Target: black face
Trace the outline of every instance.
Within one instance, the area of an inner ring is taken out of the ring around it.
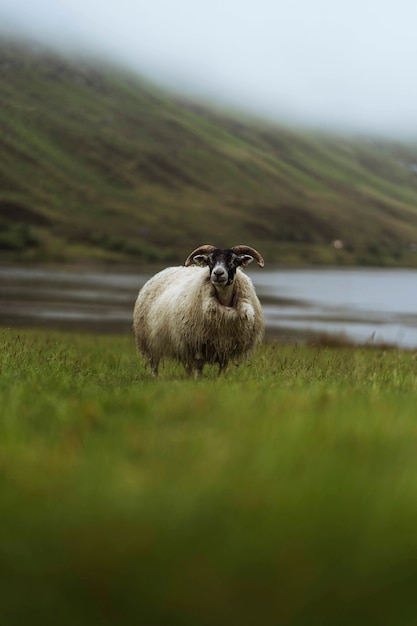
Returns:
[[[218,249],[209,255],[208,263],[210,274],[210,278],[213,284],[220,285],[229,285],[233,282],[236,272],[238,266],[242,264],[238,256],[232,250],[222,250]]]
[[[220,287],[232,284],[238,267],[246,265],[254,259],[249,255],[238,255],[230,249],[216,249],[207,255],[197,255],[193,261],[200,265],[207,265],[209,268],[209,273],[210,279],[214,286]]]

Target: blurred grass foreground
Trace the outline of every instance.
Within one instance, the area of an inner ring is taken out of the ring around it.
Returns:
[[[417,355],[398,351],[266,345],[243,366],[231,369],[220,379],[210,368],[199,383],[186,379],[179,367],[167,364],[156,382],[136,358],[132,337],[2,330],[0,358],[0,623],[9,626],[27,624],[92,626],[96,624],[195,625],[403,625],[417,624],[415,593],[417,582],[417,366]]]

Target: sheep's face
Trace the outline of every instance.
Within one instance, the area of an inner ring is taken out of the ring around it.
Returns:
[[[209,270],[209,277],[211,282],[215,288],[220,288],[232,285],[235,277],[237,268],[241,266],[247,266],[254,258],[248,254],[237,254],[231,249],[222,250],[220,249],[215,249],[208,254],[199,254],[193,257],[193,262],[201,266],[208,266]]]

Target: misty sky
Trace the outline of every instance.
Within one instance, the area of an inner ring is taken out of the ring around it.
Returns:
[[[0,30],[6,33],[22,33],[46,42],[94,52],[123,62],[158,83],[173,86],[191,95],[210,98],[227,105],[282,121],[365,132],[417,137],[417,0],[207,0],[39,0],[0,0]]]

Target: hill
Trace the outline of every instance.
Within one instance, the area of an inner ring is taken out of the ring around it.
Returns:
[[[179,261],[196,245],[207,242],[222,246],[245,243],[258,247],[269,261],[316,263],[417,265],[417,145],[382,140],[328,135],[289,129],[240,118],[190,102],[160,90],[127,71],[89,61],[72,60],[44,50],[3,40],[0,47],[0,260],[98,261]]]

